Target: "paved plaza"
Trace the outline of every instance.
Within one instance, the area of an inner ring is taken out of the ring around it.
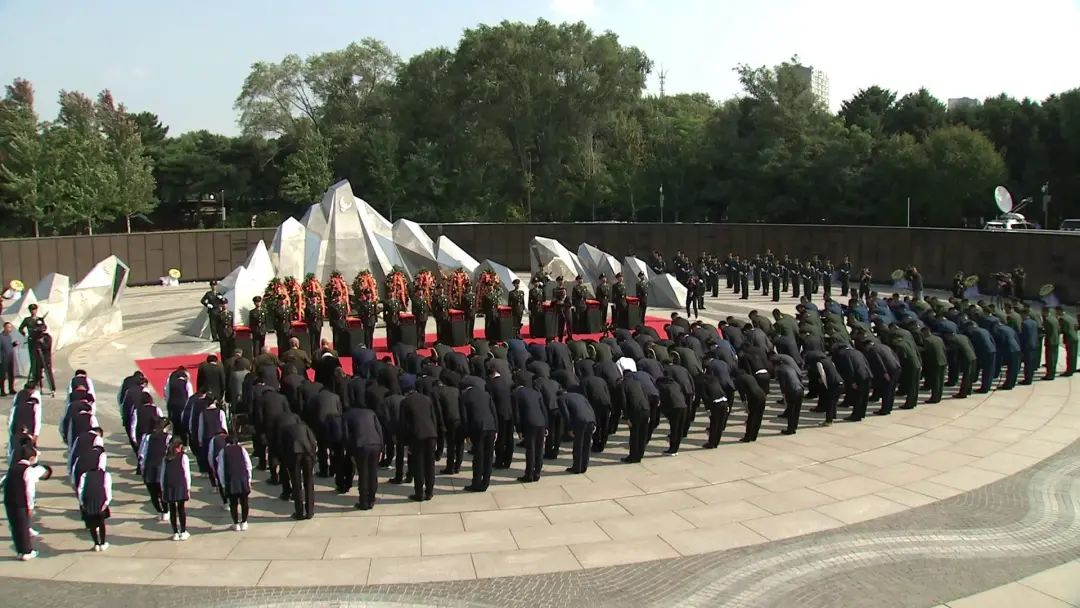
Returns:
[[[96,382],[115,484],[108,553],[93,553],[68,482],[56,479],[40,483],[37,515],[41,558],[26,563],[0,558],[5,604],[68,605],[76,596],[80,606],[145,605],[167,599],[176,606],[443,606],[634,606],[657,605],[704,606],[1080,606],[1080,521],[1076,520],[1080,467],[1080,400],[1073,398],[1072,377],[893,413],[818,429],[819,414],[806,413],[796,436],[780,436],[779,405],[771,402],[759,441],[740,445],[745,415],[737,407],[720,448],[705,451],[702,414],[677,458],[663,458],[656,440],[641,464],[624,464],[626,426],[584,476],[565,474],[568,458],[548,463],[539,483],[520,485],[521,453],[510,471],[497,471],[487,494],[465,493],[471,473],[438,477],[435,500],[418,504],[407,500],[411,487],[383,484],[373,511],[353,511],[354,496],[337,496],[325,482],[317,487],[316,518],[296,523],[288,518],[292,508],[256,473],[250,530],[240,533],[226,530],[231,522],[205,479],[195,479],[189,510],[190,541],[169,542],[170,528],[154,519],[119,425],[113,394],[138,359],[211,351],[214,345],[180,335],[205,286],[130,289],[124,298],[125,331],[57,353],[57,377],[66,379],[75,367],[86,368]],[[741,302],[723,291],[720,299],[707,298],[706,320],[775,307],[760,295]],[[56,465],[64,462],[56,426],[61,402],[47,399],[43,461]],[[783,307],[790,310],[796,300],[785,295]]]

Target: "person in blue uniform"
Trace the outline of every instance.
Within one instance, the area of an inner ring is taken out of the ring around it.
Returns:
[[[79,502],[82,519],[94,542],[93,550],[98,552],[107,550],[109,546],[106,536],[106,527],[105,522],[111,515],[109,506],[112,499],[112,483],[111,476],[106,469],[104,457],[102,457],[99,466],[82,474],[76,484],[76,493]]]
[[[170,521],[173,530],[172,541],[186,541],[190,536],[187,526],[186,504],[190,497],[191,484],[190,461],[183,442],[180,438],[173,438],[169,445],[161,467],[160,482],[163,498],[168,506]]]

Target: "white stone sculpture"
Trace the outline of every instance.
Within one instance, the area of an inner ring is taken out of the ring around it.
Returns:
[[[437,263],[439,268],[444,274],[448,274],[457,269],[463,269],[471,275],[475,273],[480,264],[470,255],[463,250],[448,237],[444,235],[440,235],[436,242]]]
[[[682,308],[685,304],[687,288],[676,280],[674,276],[667,273],[657,274],[644,262],[637,257],[629,256],[624,259],[622,270],[627,288],[628,295],[636,295],[636,285],[638,273],[644,272],[650,287],[647,303],[649,307],[672,308]]]
[[[410,278],[415,277],[423,268],[434,272],[437,268],[435,244],[419,224],[406,219],[400,219],[394,222],[392,230],[393,242],[396,246],[405,269]]]
[[[593,283],[598,282],[600,274],[604,274],[608,278],[609,282],[614,280],[614,275],[621,272],[621,265],[615,257],[587,243],[582,243],[578,250],[578,258],[584,269],[584,278]]]

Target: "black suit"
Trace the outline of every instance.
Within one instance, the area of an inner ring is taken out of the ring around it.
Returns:
[[[544,437],[548,427],[548,410],[544,403],[541,393],[535,389],[528,387],[519,387],[513,390],[513,407],[514,423],[518,432],[523,438],[525,443],[526,461],[525,472],[521,479],[523,481],[535,481],[539,479],[543,463],[542,454]]]
[[[444,472],[451,474],[459,472],[463,456],[465,435],[461,426],[461,409],[460,400],[461,392],[457,387],[444,384],[440,384],[435,387],[432,395],[439,409],[446,430],[439,438],[436,450],[436,460],[440,459],[444,446],[446,450],[446,468]]]
[[[414,478],[414,499],[430,499],[433,494],[435,475],[434,461],[436,440],[441,431],[441,418],[432,398],[414,391],[404,397],[401,403],[400,431],[410,445],[410,460]]]
[[[595,413],[588,399],[581,393],[566,393],[559,398],[560,412],[567,428],[571,433],[573,441],[573,463],[569,470],[575,473],[584,473],[588,469],[591,447],[591,439],[596,426],[596,420]]]
[[[640,462],[645,450],[649,429],[650,403],[640,383],[628,376],[624,376],[620,383],[620,390],[616,393],[621,399],[621,407],[627,418],[630,429],[629,453],[625,460],[627,462]]]
[[[493,400],[498,416],[497,443],[495,449],[494,468],[499,469],[509,468],[513,458],[514,444],[513,410],[511,399],[511,384],[508,378],[499,375],[499,377],[489,378],[486,384],[486,390]]]
[[[197,381],[196,392],[202,392],[204,391],[210,394],[215,398],[224,398],[227,385],[224,368],[218,363],[205,362],[200,364],[197,370]]]
[[[358,473],[358,500],[357,507],[363,510],[369,509],[374,505],[378,482],[378,473],[379,457],[385,441],[381,425],[374,411],[369,409],[353,408],[343,414],[346,447]]]
[[[498,414],[492,397],[483,387],[467,386],[461,393],[460,400],[463,430],[470,435],[473,447],[472,481],[471,488],[476,491],[486,491],[489,485],[495,451],[495,437],[499,422]]]

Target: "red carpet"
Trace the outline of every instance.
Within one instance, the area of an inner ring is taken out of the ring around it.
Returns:
[[[156,358],[135,360],[137,367],[147,377],[150,384],[158,395],[164,395],[165,387],[169,374],[180,366],[185,366],[189,371],[193,384],[197,381],[197,368],[206,358],[207,354],[190,354]],[[646,324],[664,336],[663,326],[670,320],[657,317],[647,317]],[[374,347],[379,356],[390,355],[385,338],[376,338]],[[352,362],[350,356],[341,356],[342,366],[347,373],[352,374]],[[598,339],[601,334],[578,334],[575,338],[590,339]],[[427,344],[433,343],[437,337],[434,333],[428,333]],[[543,342],[545,338],[525,338],[525,342]],[[469,353],[469,346],[455,347],[458,352]],[[483,328],[475,331],[474,337],[484,338]],[[419,349],[421,354],[430,354],[430,349]],[[522,329],[527,331],[527,326]]]

